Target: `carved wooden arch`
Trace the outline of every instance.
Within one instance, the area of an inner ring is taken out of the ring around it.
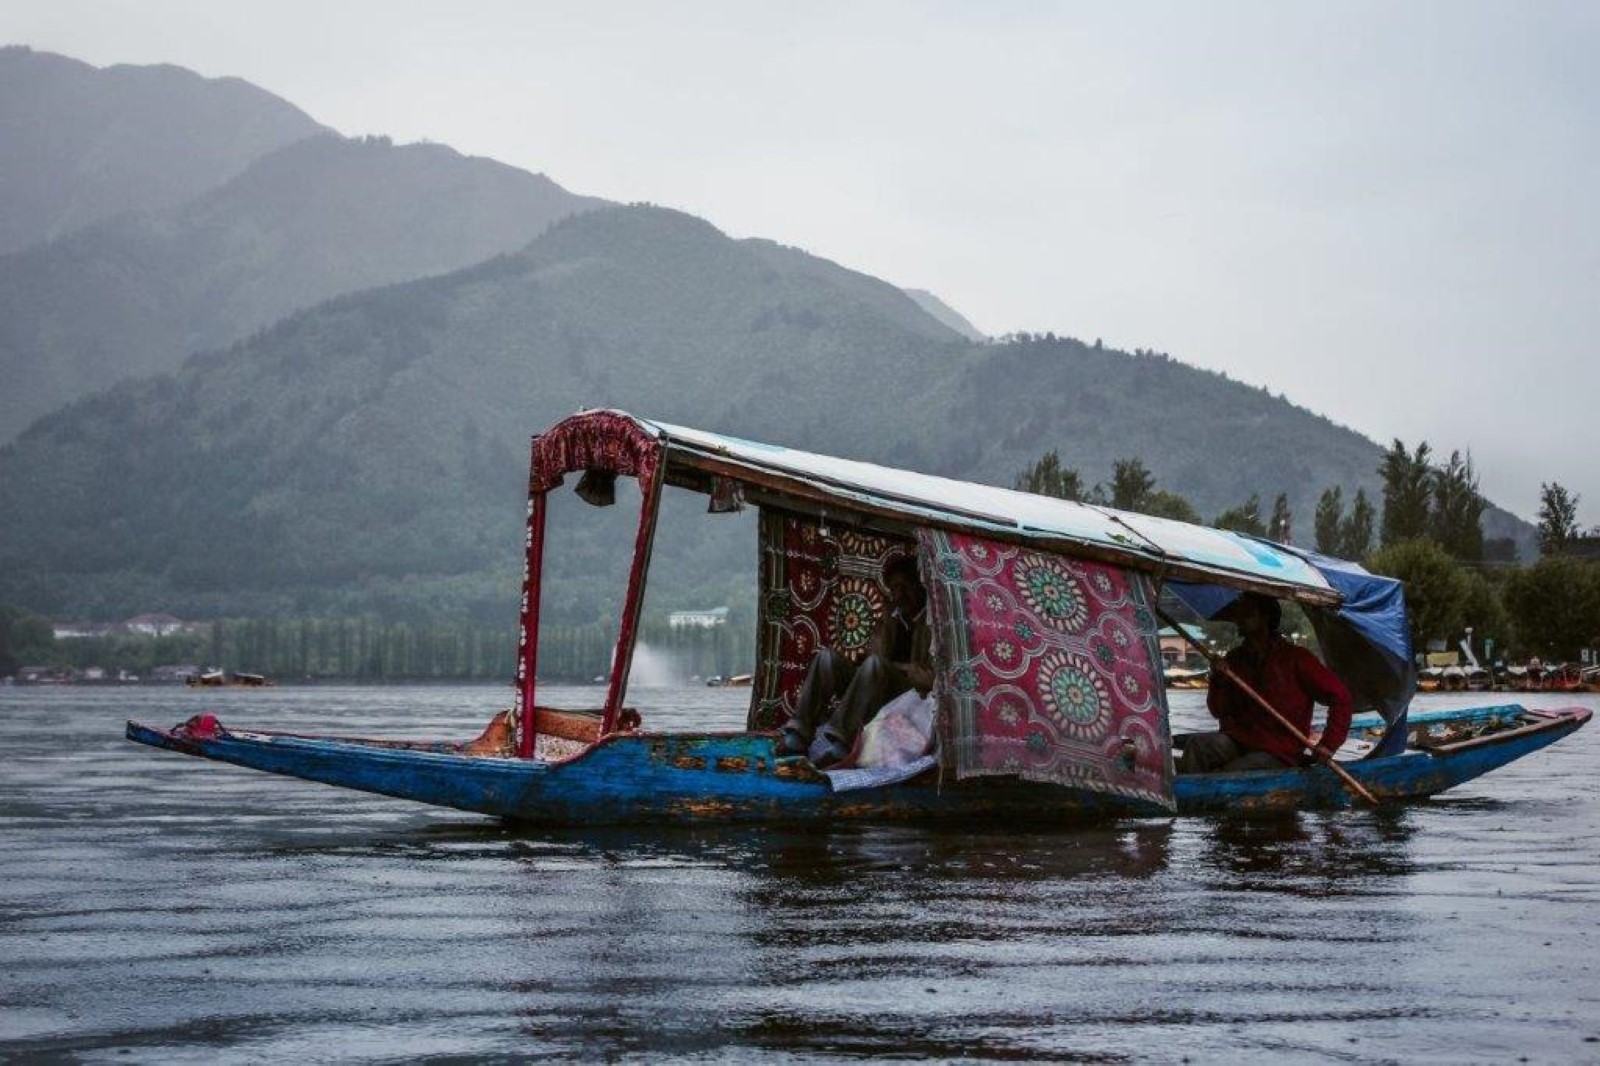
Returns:
[[[637,420],[620,412],[603,410],[576,414],[533,439],[530,460],[526,554],[520,617],[514,739],[518,757],[532,758],[536,739],[536,688],[540,593],[547,492],[561,485],[569,472],[637,478],[642,495],[639,524],[600,732],[602,736],[615,730],[621,711],[638,628],[660,500],[663,469],[661,440]]]
[[[652,482],[661,462],[662,444],[659,438],[631,416],[613,410],[597,410],[571,416],[534,439],[529,484],[530,495],[547,492],[561,485],[567,473],[593,471],[635,477],[643,488]]]

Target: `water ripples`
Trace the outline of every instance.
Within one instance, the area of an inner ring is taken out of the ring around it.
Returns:
[[[150,689],[0,689],[0,731],[8,754],[0,791],[0,1054],[185,1061],[455,1056],[715,1058],[881,1055],[1063,1061],[1282,1060],[1592,1061],[1600,1055],[1592,912],[1600,897],[1600,801],[1593,771],[1600,730],[1588,730],[1455,793],[1393,811],[1313,813],[1284,818],[1132,821],[1066,830],[943,831],[892,826],[788,829],[520,832],[483,819],[162,754],[120,740],[124,716],[170,724],[208,707],[230,724],[309,732],[469,737],[506,701],[504,689],[421,686],[210,693]],[[748,691],[662,688],[636,694],[654,726],[737,725]],[[595,689],[557,690],[570,706],[594,701]],[[1174,709],[1197,725],[1203,713],[1192,695]]]

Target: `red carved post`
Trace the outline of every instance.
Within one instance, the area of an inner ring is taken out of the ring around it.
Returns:
[[[631,666],[657,519],[665,466],[664,462],[653,463],[648,482],[641,481],[642,496],[639,523],[626,598],[624,602],[601,730],[602,735],[614,732],[625,697],[627,677]]]
[[[526,552],[522,600],[521,604],[516,682],[515,744],[518,758],[530,758],[534,756],[537,724],[535,720],[537,655],[538,651],[540,595],[546,504],[546,492],[537,489],[530,496],[525,546]],[[534,448],[536,455],[538,446],[536,437]]]

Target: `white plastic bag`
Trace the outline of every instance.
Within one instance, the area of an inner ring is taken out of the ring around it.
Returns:
[[[931,696],[922,696],[913,688],[890,701],[863,727],[856,765],[863,768],[880,767],[896,767],[909,764],[932,751],[934,742],[934,702]]]

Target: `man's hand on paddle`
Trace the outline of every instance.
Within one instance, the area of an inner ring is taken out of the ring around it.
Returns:
[[[1325,763],[1333,760],[1335,753],[1321,744],[1321,731],[1312,731],[1306,738],[1309,742],[1309,749],[1302,759],[1302,765],[1308,766],[1318,763]]]

